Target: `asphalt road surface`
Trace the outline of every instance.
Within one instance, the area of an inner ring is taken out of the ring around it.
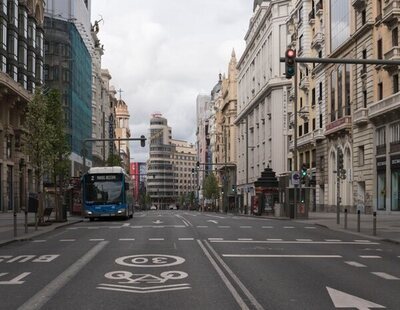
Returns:
[[[116,220],[86,221],[54,231],[33,240],[14,243],[0,247],[0,309],[219,309],[392,309],[400,309],[400,246],[357,237],[351,234],[336,232],[320,227],[293,221],[182,211],[150,211],[136,213],[130,221]]]

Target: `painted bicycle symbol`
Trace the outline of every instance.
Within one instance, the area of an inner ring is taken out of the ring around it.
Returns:
[[[180,271],[169,271],[163,272],[158,276],[150,274],[134,274],[130,272],[126,271],[114,271],[105,274],[105,278],[112,280],[121,280],[117,283],[124,284],[138,284],[142,283],[161,284],[166,282],[169,280],[178,280],[186,278],[188,275],[187,273]]]

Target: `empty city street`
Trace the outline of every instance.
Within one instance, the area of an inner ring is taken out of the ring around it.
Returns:
[[[32,240],[13,243],[0,248],[0,294],[2,298],[2,309],[331,309],[344,308],[367,309],[381,308],[396,309],[399,304],[400,272],[398,266],[400,259],[400,250],[398,245],[360,238],[355,236],[300,222],[189,211],[149,211],[136,213],[130,221],[106,220],[91,222],[87,221],[56,230]],[[375,288],[371,291],[371,282]]]

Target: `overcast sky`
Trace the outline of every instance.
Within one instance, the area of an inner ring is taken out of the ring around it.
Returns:
[[[209,93],[218,80],[218,73],[226,73],[233,47],[239,59],[245,47],[244,37],[247,30],[252,12],[253,0],[120,0],[116,1],[102,0],[92,0],[92,22],[101,19],[99,37],[105,49],[101,67],[109,69],[112,76],[112,84],[118,89],[122,88],[122,99],[129,105],[131,135],[136,138],[143,134],[148,136],[151,113],[161,112],[172,128],[173,138],[195,142],[196,97],[200,93]],[[137,143],[131,143],[131,158],[135,161],[145,161],[148,157],[148,148],[141,149]]]

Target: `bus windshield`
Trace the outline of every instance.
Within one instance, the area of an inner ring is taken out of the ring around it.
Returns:
[[[85,182],[85,202],[88,204],[113,204],[122,202],[122,192],[123,188],[122,175],[114,174],[96,174],[94,175],[87,175]]]

